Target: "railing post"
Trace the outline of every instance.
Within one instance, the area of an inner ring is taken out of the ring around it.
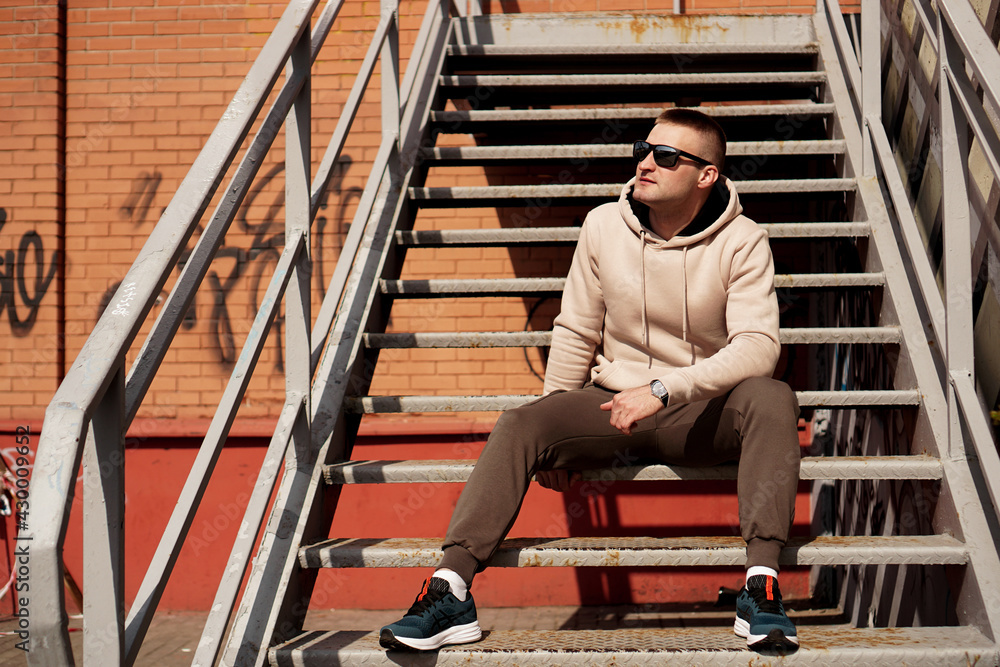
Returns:
[[[119,667],[124,663],[124,449],[125,373],[123,363],[115,373],[91,420],[83,452],[84,620],[83,652],[85,664]]]
[[[862,116],[866,127],[870,118],[881,118],[882,93],[881,86],[881,38],[880,29],[881,9],[879,0],[862,0],[861,23],[861,34]],[[862,175],[871,177],[876,175],[874,149],[870,132],[862,131]]]
[[[948,31],[947,22],[938,17],[939,100],[942,152],[942,215],[944,254],[944,278],[947,334],[946,359],[949,373],[971,376],[974,365],[974,352],[971,279],[971,227],[968,188],[968,122],[953,91],[948,75],[949,68],[963,66],[961,54]],[[949,382],[948,393],[950,433],[949,447],[951,456],[963,456],[963,435],[955,389]]]
[[[392,17],[380,55],[381,75],[382,136],[396,136],[396,155],[390,161],[390,170],[395,180],[398,176],[400,119],[399,60],[398,0],[381,0],[381,14],[383,18],[388,16]]]
[[[290,56],[286,76],[290,78],[299,71],[305,74],[305,79],[285,123],[286,139],[286,193],[285,198],[286,220],[286,243],[300,232],[305,239],[304,248],[293,268],[285,299],[286,346],[286,396],[297,395],[307,402],[293,430],[293,451],[299,464],[308,463],[312,457],[309,397],[313,371],[310,339],[311,325],[311,243],[310,239],[311,213],[311,38],[308,29],[300,37]]]

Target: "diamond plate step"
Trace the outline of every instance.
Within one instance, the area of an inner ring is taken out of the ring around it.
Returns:
[[[748,650],[743,639],[735,636],[729,623],[723,627],[623,628],[613,630],[489,631],[479,643],[445,647],[431,654],[408,654],[386,651],[379,646],[377,632],[310,631],[268,650],[271,667],[317,667],[321,665],[437,665],[442,667],[476,665],[562,665],[596,667],[615,665],[757,666],[770,665],[855,665],[864,667],[914,665],[925,667],[997,664],[1000,654],[996,645],[971,626],[900,628],[848,628],[825,625],[799,625],[800,650],[783,658],[760,655]]]
[[[380,290],[385,295],[404,298],[482,296],[554,295],[562,292],[566,278],[498,278],[494,279],[437,279],[415,280],[380,280]],[[775,288],[827,288],[876,287],[884,284],[885,276],[880,272],[870,273],[826,273],[804,274],[779,274],[775,276]]]
[[[431,332],[411,333],[363,334],[364,344],[370,349],[432,348],[484,348],[507,347],[530,347],[549,346],[551,338],[551,331],[507,331],[501,332]],[[837,344],[844,343],[893,344],[901,342],[901,330],[897,327],[846,327],[842,328],[785,328],[778,330],[781,344]]]
[[[542,160],[583,158],[592,159],[632,159],[632,144],[570,144],[563,145],[485,146],[463,146],[425,147],[420,150],[420,156],[425,161],[437,161],[449,163],[514,160]],[[756,141],[728,142],[727,147],[727,157],[751,155],[837,155],[846,152],[846,142],[842,140],[791,140],[787,141]]]
[[[396,242],[407,247],[437,248],[442,247],[499,246],[537,244],[575,244],[579,237],[580,227],[519,227],[517,228],[449,230],[408,230],[396,232]],[[790,222],[759,224],[768,234],[771,239],[782,238],[852,238],[867,237],[870,233],[870,224],[863,222]]]
[[[736,72],[714,73],[638,74],[540,74],[528,75],[506,74],[476,75],[443,75],[439,77],[439,85],[446,87],[494,87],[511,86],[551,88],[574,86],[613,87],[632,86],[676,86],[713,85],[748,86],[782,84],[805,85],[816,85],[825,83],[827,78],[825,72],[815,71],[799,71],[795,72]]]
[[[449,56],[561,56],[606,54],[611,55],[669,55],[673,54],[722,55],[749,55],[753,54],[796,55],[817,54],[819,45],[814,42],[791,44],[759,43],[716,43],[677,43],[593,45],[474,45],[454,44],[449,46],[448,51]]]
[[[539,395],[496,395],[492,396],[362,396],[346,397],[345,410],[352,414],[409,413],[432,412],[484,412],[505,411],[539,398]],[[796,396],[800,407],[852,408],[864,408],[898,406],[916,406],[920,404],[920,393],[915,390],[852,390],[848,391],[796,391]]]
[[[666,538],[634,537],[515,538],[505,540],[490,561],[490,567],[668,567],[689,566],[736,567],[745,565],[746,544],[741,537],[731,536]],[[826,536],[791,538],[781,552],[778,562],[783,565],[842,565],[899,564],[926,565],[944,564],[959,565],[967,563],[968,556],[963,543],[948,535],[920,536]],[[389,539],[333,538],[299,549],[299,564],[305,568],[370,568],[435,567],[442,557],[442,538],[393,538]]]
[[[330,485],[396,483],[465,483],[476,462],[472,460],[428,460],[388,461],[350,461],[329,465],[324,468],[324,479]],[[921,456],[855,457],[804,457],[801,462],[800,479],[807,480],[864,479],[942,479],[942,465],[939,459]],[[661,465],[627,466],[583,472],[581,479],[595,481],[624,480],[645,481],[706,480],[736,480],[737,464],[693,468],[683,466]]]
[[[408,189],[409,197],[418,204],[456,207],[463,206],[485,206],[493,202],[529,199],[546,201],[546,206],[561,200],[588,199],[605,199],[616,200],[621,193],[622,183],[604,184],[565,184],[445,187],[412,187]],[[819,178],[809,179],[743,180],[738,182],[737,188],[740,195],[852,192],[857,188],[854,178]]]
[[[573,122],[599,120],[639,120],[651,122],[663,111],[663,107],[632,107],[628,108],[580,108],[576,109],[480,110],[445,111],[435,110],[431,112],[431,122],[442,125],[446,131],[451,124],[490,122]],[[797,103],[793,104],[755,104],[696,107],[701,111],[716,118],[727,118],[773,116],[781,117],[796,116],[823,116],[833,114],[836,106],[831,103]],[[453,131],[460,131],[456,126]]]

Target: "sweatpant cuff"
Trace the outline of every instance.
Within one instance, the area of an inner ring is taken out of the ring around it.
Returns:
[[[781,550],[784,546],[784,543],[778,540],[773,540],[758,538],[753,538],[747,544],[747,551],[746,570],[753,566],[763,566],[772,568],[776,571],[780,571],[778,564],[778,560]]]
[[[466,549],[460,545],[453,544],[447,546],[444,550],[442,558],[438,566],[440,568],[447,568],[457,573],[467,584],[471,586],[474,576],[479,566],[478,560]]]

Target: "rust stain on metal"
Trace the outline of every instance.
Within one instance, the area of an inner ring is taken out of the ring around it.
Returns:
[[[643,34],[649,27],[647,21],[637,17],[630,22],[629,27],[630,30],[635,37],[637,43],[640,41]]]

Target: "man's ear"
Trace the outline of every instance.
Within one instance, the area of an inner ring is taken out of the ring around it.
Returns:
[[[707,165],[701,169],[698,182],[696,187],[703,189],[712,187],[718,179],[720,174],[718,168],[714,165]]]

